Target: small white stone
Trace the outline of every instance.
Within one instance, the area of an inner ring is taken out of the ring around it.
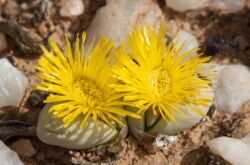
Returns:
[[[3,165],[23,165],[25,164],[21,161],[16,152],[13,151],[9,148],[1,141],[0,142],[0,162],[1,162],[0,164]]]
[[[250,159],[249,154],[250,156],[250,145],[245,142],[244,141],[244,140],[237,139],[226,137],[221,137],[210,140],[208,143],[208,145],[210,149],[214,154],[222,156],[223,158],[234,165],[249,165]]]
[[[46,105],[40,113],[38,121],[37,131],[37,135],[40,140],[45,143],[53,145],[59,146],[70,149],[88,149],[102,144],[106,144],[113,141],[118,135],[118,131],[109,127],[109,126],[105,124],[101,121],[97,121],[94,123],[92,119],[88,120],[83,128],[80,128],[80,125],[84,117],[80,116],[76,119],[66,128],[64,128],[62,119],[56,118],[52,114],[48,112],[49,105]]]
[[[217,81],[215,89],[215,101],[216,109],[219,111],[223,111],[231,113],[235,113],[243,104],[249,100],[250,100],[250,74],[249,70],[246,66],[239,64],[235,65],[228,65],[223,69],[219,75],[218,81]]]
[[[0,51],[2,51],[6,49],[7,47],[7,43],[6,38],[4,34],[0,32]]]
[[[25,91],[28,81],[27,77],[26,77],[16,68],[5,58],[1,58],[3,59],[0,59],[0,107],[9,106],[9,105],[16,106],[19,104],[22,99],[24,95]]]
[[[94,37],[99,38],[100,36],[104,36],[108,38],[111,38],[115,40],[117,45],[122,41],[125,40],[125,37],[134,30],[135,26],[145,25],[149,25],[154,28],[157,28],[164,18],[160,8],[156,2],[152,0],[108,0],[107,5],[99,9],[96,14],[87,32],[87,39],[86,43],[89,44],[91,43]]]
[[[28,3],[24,3],[26,2],[22,3],[21,3],[20,7],[24,10],[27,10],[29,7]]]
[[[197,9],[207,2],[207,0],[164,0],[166,1],[166,5],[171,8],[175,10],[180,12],[184,12],[190,10]]]
[[[208,6],[209,4],[209,8],[213,10],[221,10],[226,11],[230,13],[234,13],[239,11],[243,9],[244,8],[244,4],[242,0],[210,0]]]
[[[84,5],[83,0],[62,0],[62,6],[60,10],[60,15],[63,17],[73,17],[78,16],[84,13]]]

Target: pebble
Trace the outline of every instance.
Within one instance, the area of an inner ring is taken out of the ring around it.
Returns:
[[[210,0],[208,4],[210,9],[215,10],[219,10],[226,11],[230,13],[233,13],[238,12],[244,8],[244,2],[241,0]]]
[[[47,144],[59,146],[64,148],[73,149],[88,149],[99,145],[108,143],[113,141],[117,136],[119,132],[111,128],[105,124],[101,121],[96,121],[95,124],[91,118],[82,129],[80,126],[84,116],[80,116],[76,119],[66,128],[64,128],[62,119],[54,117],[51,113],[47,112],[50,105],[46,105],[40,113],[38,121],[37,131],[37,135],[39,139],[43,142]]]
[[[16,152],[15,152],[8,147],[1,141],[0,142],[0,159],[1,165],[23,165],[25,164],[21,161]]]
[[[9,16],[11,17],[12,16],[16,16],[20,13],[20,9],[19,5],[17,1],[9,0],[5,0],[4,5],[4,7],[1,7],[1,14],[5,13],[4,14]]]
[[[169,135],[158,134],[156,138],[155,137],[154,145],[159,148],[162,148],[170,146],[170,145],[175,143],[177,139],[177,136],[167,136]]]
[[[84,5],[83,0],[62,0],[62,5],[60,11],[60,15],[63,17],[75,17],[83,14],[84,12]]]
[[[226,137],[219,137],[208,141],[208,145],[210,149],[214,154],[222,156],[223,158],[234,165],[249,165],[250,159],[249,154],[250,156],[250,150],[249,137],[242,139],[237,139]]]
[[[185,12],[185,11],[197,9],[207,2],[209,0],[164,0],[166,1],[166,5],[171,8],[177,11],[181,12]]]
[[[0,0],[0,5],[4,5],[6,2],[6,0]]]
[[[134,30],[135,26],[145,25],[149,25],[154,28],[157,28],[162,21],[163,21],[164,17],[158,5],[155,1],[151,0],[108,0],[107,5],[99,9],[96,14],[87,32],[87,39],[86,44],[91,44],[93,37],[98,38],[103,35],[105,37],[114,39],[118,45],[121,40],[124,40],[127,35]]]
[[[6,49],[7,47],[7,43],[6,38],[4,34],[5,33],[0,33],[0,51],[2,51]]]
[[[28,3],[24,3],[26,2],[20,4],[21,9],[26,10],[30,7],[29,6]]]
[[[200,8],[204,8],[206,7],[210,9],[211,10],[219,10],[224,12],[233,13],[238,12],[244,8],[244,2],[241,0],[165,0],[167,6],[171,8],[176,11],[181,12],[185,12],[191,10],[195,10]]]
[[[232,114],[236,112],[243,104],[249,100],[250,100],[250,74],[249,69],[245,66],[241,64],[232,64],[224,67],[220,73],[216,84],[215,87],[215,101],[216,109],[219,111],[224,111]]]
[[[16,68],[5,58],[1,58],[3,59],[0,59],[0,107],[8,106],[12,105],[13,106],[17,106],[21,101],[24,95],[26,87],[28,83],[28,80],[26,76],[25,76]]]
[[[26,139],[20,139],[12,143],[10,147],[15,151],[19,154],[18,155],[25,157],[31,157],[35,155],[37,153],[30,140]]]

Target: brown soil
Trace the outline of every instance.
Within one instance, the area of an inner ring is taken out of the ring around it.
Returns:
[[[97,9],[105,4],[104,0],[85,0],[86,9],[86,13],[76,18],[61,18],[58,13],[60,5],[60,1],[51,1],[30,0],[26,1],[18,0],[0,0],[0,31],[7,33],[8,49],[0,53],[0,57],[6,57],[29,78],[29,84],[23,101],[19,108],[14,108],[0,109],[0,115],[1,119],[15,119],[36,125],[37,121],[38,115],[43,106],[42,100],[46,97],[46,93],[37,92],[33,91],[34,86],[38,83],[37,74],[34,67],[40,55],[39,44],[46,44],[48,38],[56,40],[62,48],[64,46],[63,39],[65,34],[69,35],[71,39],[75,38],[77,33],[87,29]],[[250,102],[245,105],[235,114],[231,116],[221,112],[215,112],[211,118],[207,118],[192,128],[178,134],[176,142],[167,147],[158,150],[151,145],[139,145],[135,138],[130,135],[123,141],[126,148],[115,163],[118,165],[133,164],[146,165],[144,164],[201,165],[226,165],[230,164],[222,158],[211,153],[205,143],[210,139],[221,136],[226,136],[240,138],[250,133]],[[247,7],[242,11],[232,14],[222,13],[203,10],[192,11],[184,14],[177,13],[165,7],[163,0],[158,2],[164,13],[170,34],[174,34],[181,29],[187,30],[196,36],[204,47],[205,56],[213,54],[213,59],[222,63],[229,63],[241,62],[250,66],[250,11]],[[62,148],[44,144],[35,137],[25,137],[30,140],[37,153],[31,157],[20,157],[26,165],[61,165],[72,164],[71,160],[72,156],[80,162],[99,162],[104,159],[111,161],[117,159],[114,155],[106,154],[99,155],[94,152],[90,152],[70,151]],[[21,7],[23,2],[27,2],[29,8],[25,9]],[[17,138],[9,139],[8,144],[19,139]],[[10,28],[14,28],[14,32],[10,32]]]

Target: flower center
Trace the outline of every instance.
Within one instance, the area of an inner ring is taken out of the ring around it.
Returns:
[[[103,93],[93,81],[85,79],[80,79],[76,81],[73,86],[73,91],[76,95],[81,96],[79,97],[83,99],[82,100],[83,104],[93,108],[101,104],[102,101],[103,103]]]
[[[162,67],[158,68],[152,71],[150,75],[150,83],[152,88],[156,93],[158,95],[163,96],[169,93],[170,90],[171,80],[168,70]]]

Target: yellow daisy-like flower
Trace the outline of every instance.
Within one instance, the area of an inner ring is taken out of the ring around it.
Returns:
[[[176,121],[172,114],[174,111],[182,113],[177,107],[180,105],[186,105],[192,107],[193,110],[202,115],[204,115],[195,105],[209,106],[212,99],[206,96],[202,96],[200,89],[204,88],[210,91],[209,85],[211,82],[209,73],[203,72],[212,69],[207,67],[203,64],[208,61],[210,57],[201,58],[201,54],[196,54],[197,48],[182,54],[181,53],[185,44],[178,46],[174,40],[167,47],[165,38],[166,30],[164,26],[160,26],[158,33],[149,27],[134,30],[131,35],[127,37],[127,41],[117,52],[119,55],[117,64],[113,68],[113,72],[121,83],[115,86],[115,89],[123,94],[124,104],[139,108],[138,114],[147,110],[152,110],[154,114],[160,113],[163,118],[167,122],[171,120]]]
[[[38,76],[41,80],[41,82],[37,89],[46,91],[50,93],[50,94],[44,102],[52,105],[48,112],[52,112],[56,117],[63,118],[64,126],[66,127],[75,119],[80,115],[84,116],[81,125],[82,128],[91,116],[94,121],[101,120],[113,128],[115,127],[111,121],[114,121],[122,125],[123,124],[119,117],[120,116],[129,116],[137,118],[139,117],[138,115],[121,108],[121,95],[110,87],[111,84],[115,84],[117,80],[111,75],[111,68],[110,64],[113,57],[112,55],[108,55],[113,47],[114,43],[110,40],[101,37],[95,47],[91,45],[86,54],[84,50],[84,42],[86,37],[86,33],[83,33],[81,47],[79,45],[80,40],[77,36],[74,53],[72,53],[71,45],[66,37],[67,48],[64,55],[54,41],[48,41],[53,51],[48,51],[43,45],[41,48],[44,54],[39,61],[37,68],[40,72]]]

